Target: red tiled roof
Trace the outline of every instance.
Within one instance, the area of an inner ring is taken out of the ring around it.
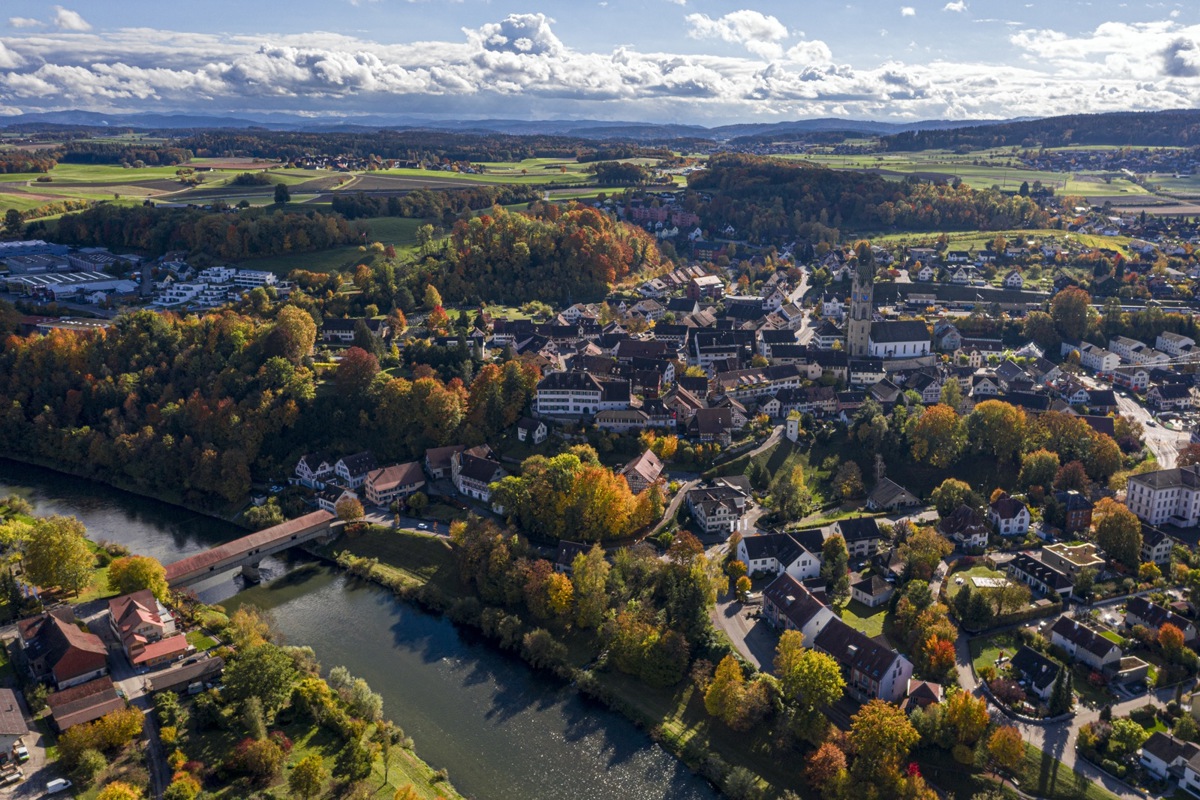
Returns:
[[[183,633],[159,641],[147,644],[137,655],[132,658],[134,665],[139,665],[171,655],[181,655],[187,652],[189,646]]]
[[[166,566],[166,579],[170,582],[190,573],[201,570],[254,549],[271,545],[281,540],[285,540],[294,534],[334,521],[334,515],[324,510],[319,510],[275,526],[251,534],[173,563]]]

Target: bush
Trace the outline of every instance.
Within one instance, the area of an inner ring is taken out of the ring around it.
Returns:
[[[953,758],[959,763],[965,765],[972,765],[974,762],[974,753],[971,748],[963,744],[953,746],[952,753]]]
[[[84,749],[78,756],[74,768],[70,770],[71,777],[84,786],[88,786],[107,768],[108,763],[104,756],[97,749]]]

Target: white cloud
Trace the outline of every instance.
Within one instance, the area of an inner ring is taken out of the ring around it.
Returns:
[[[905,6],[900,9],[901,16],[906,17],[911,17],[916,16],[916,11],[914,7],[909,6]]]
[[[951,2],[947,2],[943,8],[943,11],[958,12],[960,13],[965,11],[967,7],[965,0],[951,0]]]
[[[11,17],[8,21],[10,26],[19,29],[37,27],[41,27],[44,23],[37,19],[28,17]]]
[[[54,6],[55,13],[52,20],[54,25],[62,30],[83,32],[91,30],[91,26],[78,12],[67,9],[61,6]]]
[[[25,61],[19,54],[11,50],[2,42],[0,42],[0,69],[15,69],[24,65]]]
[[[789,36],[788,30],[776,17],[747,9],[742,9],[714,19],[703,13],[690,14],[686,18],[689,28],[688,35],[696,39],[719,38],[727,42],[740,44],[752,53],[766,59],[779,58],[783,52],[781,42]]]

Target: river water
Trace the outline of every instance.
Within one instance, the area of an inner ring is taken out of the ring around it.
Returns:
[[[326,567],[287,558],[264,561],[264,584],[248,588],[232,576],[217,577],[197,588],[207,602],[224,602],[229,608],[248,602],[270,610],[288,643],[311,645],[326,669],[342,664],[369,683],[385,700],[385,711],[415,740],[418,753],[436,768],[447,767],[452,782],[464,795],[485,800],[716,800],[717,794],[623,717],[584,700],[554,679],[532,672],[524,663],[444,620],[401,602],[382,589],[347,578]],[[165,504],[50,471],[0,460],[0,496],[14,491],[30,500],[37,514],[74,514],[85,524],[92,539],[108,539],[167,563],[245,533],[236,527]]]

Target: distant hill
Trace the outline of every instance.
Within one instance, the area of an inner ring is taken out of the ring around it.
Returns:
[[[881,145],[892,151],[917,151],[933,149],[980,149],[1009,146],[1032,147],[1058,147],[1075,145],[1160,146],[1200,146],[1200,110],[1171,110],[1154,112],[1121,112],[1086,115],[1073,115],[946,129],[909,130],[882,137]]]

